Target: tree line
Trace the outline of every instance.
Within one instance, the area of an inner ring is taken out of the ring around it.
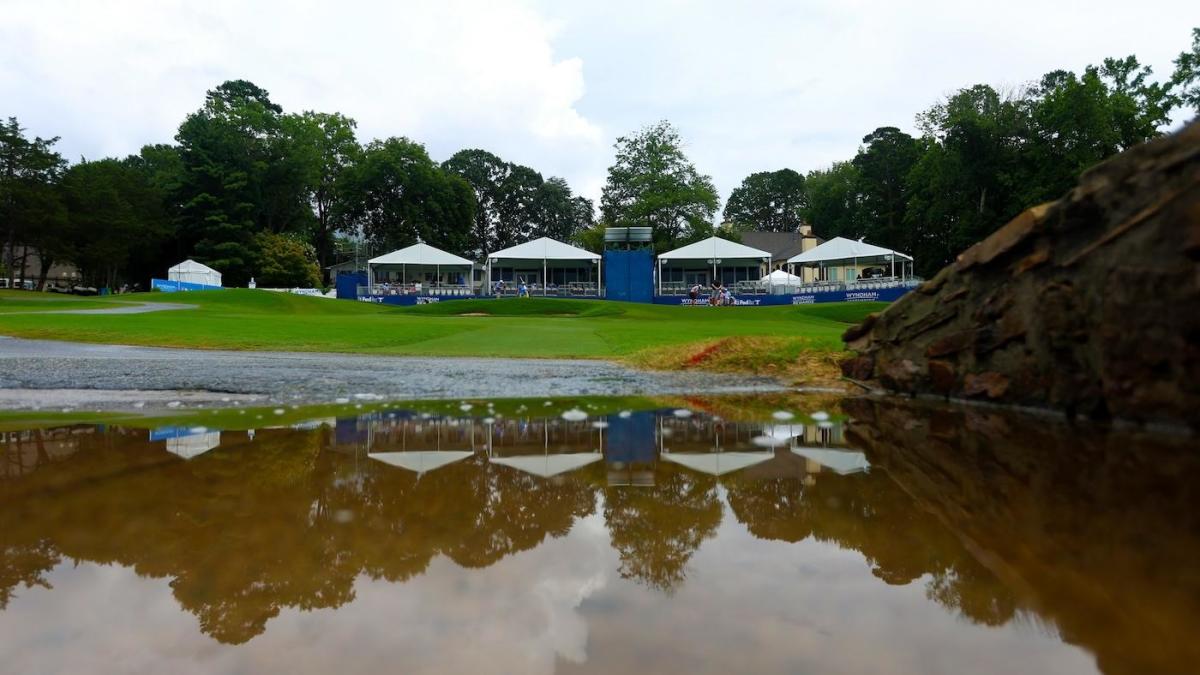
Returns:
[[[53,262],[70,262],[78,267],[86,283],[101,286],[143,282],[190,256],[223,272],[226,285],[243,285],[253,277],[264,286],[321,286],[324,272],[354,240],[365,241],[371,251],[383,252],[422,241],[469,258],[540,235],[569,239],[594,223],[591,201],[574,195],[567,182],[476,149],[463,150],[441,164],[432,160],[422,145],[402,136],[360,143],[354,120],[339,113],[286,113],[260,86],[236,79],[208,91],[203,105],[180,124],[173,144],[147,145],[135,156],[68,163],[54,148],[58,138],[29,138],[14,117],[0,124],[0,213],[7,277],[12,278],[31,248],[41,259],[40,288]]]
[[[1106,60],[1079,73],[1056,69],[1030,85],[1003,92],[984,84],[961,89],[917,116],[918,137],[886,125],[865,136],[855,157],[805,174],[789,169],[753,173],[731,192],[719,226],[714,222],[721,202],[712,180],[691,163],[678,130],[665,120],[618,139],[596,217],[593,202],[573,193],[567,182],[478,149],[465,149],[438,164],[420,144],[402,136],[360,143],[354,120],[339,113],[287,113],[261,88],[245,80],[228,81],[208,92],[203,105],[181,122],[173,144],[147,145],[137,155],[68,164],[54,148],[57,138],[28,138],[14,117],[0,124],[0,225],[8,277],[29,249],[39,252],[41,284],[54,261],[75,263],[88,283],[112,287],[163,275],[169,266],[189,256],[220,270],[228,285],[243,285],[253,276],[264,286],[320,286],[326,270],[358,242],[379,253],[421,241],[472,259],[538,236],[548,236],[599,251],[608,226],[650,226],[659,252],[717,233],[735,239],[746,230],[793,231],[808,222],[819,236],[861,238],[914,255],[918,274],[929,275],[1026,208],[1063,195],[1089,166],[1162,133],[1175,109],[1200,109],[1200,29],[1193,29],[1191,49],[1180,54],[1170,77],[1160,82],[1133,56]]]

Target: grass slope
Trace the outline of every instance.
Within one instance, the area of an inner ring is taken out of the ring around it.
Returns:
[[[14,314],[0,310],[0,334],[20,337],[88,342],[209,349],[314,351],[403,355],[618,358],[657,348],[703,343],[744,338],[781,338],[802,340],[804,349],[823,351],[841,350],[840,336],[848,324],[883,306],[878,303],[767,307],[682,307],[581,300],[533,299],[458,301],[404,308],[238,289],[180,294],[140,294],[81,300],[11,300],[10,295],[34,295],[17,292],[2,295],[2,307],[50,302],[65,308],[104,307],[116,302],[182,302],[198,305],[197,309],[125,315]]]

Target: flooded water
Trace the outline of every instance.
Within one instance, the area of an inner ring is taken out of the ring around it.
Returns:
[[[504,414],[477,404],[453,417],[388,407],[271,428],[134,427],[90,425],[6,432],[0,448],[0,652],[6,673],[802,673],[1194,673],[1200,658],[1200,528],[1197,456],[1189,441],[1066,428],[1049,421],[976,410],[941,410],[901,403],[695,399],[648,409],[596,413],[593,406],[547,416],[526,405]]]

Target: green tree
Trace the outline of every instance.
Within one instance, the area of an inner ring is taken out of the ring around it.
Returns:
[[[566,180],[559,177],[552,177],[540,185],[536,196],[537,222],[536,234],[553,238],[564,242],[573,240],[578,233],[592,226],[594,222],[594,208],[592,202],[586,198],[574,196]]]
[[[803,223],[808,203],[808,193],[806,189],[804,176],[791,169],[783,169],[775,171],[754,173],[744,179],[740,186],[733,190],[725,207],[723,216],[725,221],[734,224],[738,229],[780,232],[796,232]]]
[[[68,168],[61,182],[70,225],[69,230],[73,245],[70,256],[88,283],[112,288],[129,279],[128,271],[135,252],[155,249],[160,241],[169,234],[168,220],[164,210],[163,193],[155,187],[144,173],[131,163],[115,159],[105,159],[97,161],[85,161]]]
[[[161,196],[163,209],[165,234],[160,241],[139,247],[132,253],[126,277],[135,284],[145,284],[152,277],[165,278],[168,268],[187,257],[180,231],[181,208],[177,198],[183,181],[184,167],[178,146],[166,144],[154,144],[143,147],[137,155],[131,155],[124,160],[126,164],[140,172],[152,188]]]
[[[11,286],[18,269],[24,269],[30,247],[39,249],[41,264],[41,285],[54,258],[63,254],[70,244],[65,235],[65,214],[56,185],[67,164],[53,148],[58,138],[45,139],[38,137],[28,139],[16,118],[10,117],[0,124],[0,226],[4,227],[4,263]]]
[[[1172,94],[1174,100],[1181,104],[1192,108],[1196,114],[1200,115],[1200,28],[1192,28],[1192,42],[1190,50],[1182,52],[1174,62],[1175,68],[1171,80],[1172,88],[1178,87],[1178,91]]]
[[[503,197],[501,186],[511,171],[511,165],[489,152],[479,149],[466,149],[456,153],[442,165],[443,169],[466,180],[472,188],[477,202],[467,248],[473,257],[480,257],[488,252],[505,248],[498,244],[498,233],[501,229],[499,207]]]
[[[842,236],[856,238],[864,235],[859,223],[858,169],[850,162],[836,162],[828,169],[809,172],[806,177],[807,207],[804,213],[805,220],[813,225],[814,231],[827,238]]]
[[[338,113],[322,113],[307,111],[301,114],[285,115],[282,119],[283,133],[289,145],[288,150],[301,172],[304,194],[313,211],[314,221],[310,238],[316,254],[316,262],[324,279],[327,265],[332,264],[335,235],[345,225],[336,218],[336,204],[338,200],[338,188],[347,169],[362,152],[355,134],[355,121]]]
[[[651,226],[656,247],[661,251],[673,247],[689,234],[710,227],[718,206],[718,195],[710,177],[699,173],[683,151],[680,135],[668,121],[661,121],[630,136],[619,137],[615,144],[616,160],[608,170],[607,181],[602,193],[601,210],[603,218],[614,226]]]
[[[314,247],[293,235],[260,232],[256,237],[255,244],[258,254],[258,270],[256,284],[268,288],[313,288],[321,286],[321,277],[316,260],[316,253]]]
[[[880,127],[863,138],[863,147],[852,161],[857,171],[857,186],[859,214],[867,231],[862,234],[876,244],[905,251],[911,247],[911,241],[904,231],[904,218],[907,196],[906,180],[909,172],[919,157],[920,145],[916,139],[894,127]]]
[[[185,249],[193,248],[196,257],[224,273],[226,283],[239,286],[250,279],[254,262],[253,236],[262,231],[279,232],[304,230],[313,218],[305,185],[305,168],[291,150],[293,145],[283,132],[282,108],[271,101],[267,91],[245,80],[228,81],[208,92],[204,106],[184,120],[176,136],[184,169],[178,195]]]
[[[467,253],[474,219],[475,200],[471,186],[460,177],[446,172],[430,159],[423,146],[405,138],[390,138],[383,141],[374,141],[365,148],[361,158],[347,170],[341,191],[341,217],[361,230],[370,241],[386,251],[413,244],[419,240],[442,249],[458,253]]]

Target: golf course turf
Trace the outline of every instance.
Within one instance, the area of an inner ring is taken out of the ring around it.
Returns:
[[[831,355],[843,348],[839,337],[848,325],[883,307],[879,302],[767,307],[689,307],[562,299],[463,300],[405,308],[240,289],[183,293],[149,293],[82,299],[19,291],[0,291],[0,335],[84,342],[206,349],[308,351],[394,355],[628,359],[644,367],[674,367],[679,364],[654,364],[655,354],[671,354],[694,366],[693,355],[704,352],[734,352],[737,344],[760,344],[764,350],[777,350],[777,359],[789,359],[801,350]],[[56,309],[99,308],[126,302],[188,303],[196,308],[127,315],[76,315],[51,313]]]

